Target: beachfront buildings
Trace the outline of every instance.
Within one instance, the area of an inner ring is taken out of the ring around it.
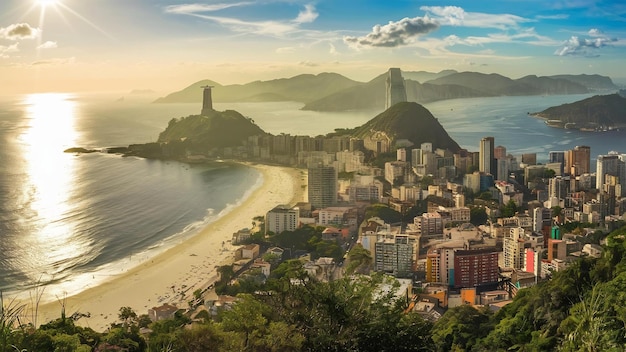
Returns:
[[[275,234],[278,234],[284,231],[292,231],[296,230],[299,224],[299,208],[295,207],[291,208],[286,205],[278,205],[266,213],[265,220],[265,234],[271,232]]]

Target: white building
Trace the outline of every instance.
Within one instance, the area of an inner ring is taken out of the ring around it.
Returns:
[[[265,233],[271,232],[278,234],[284,231],[293,231],[297,229],[299,222],[299,207],[290,208],[285,205],[280,205],[267,212],[265,219]]]

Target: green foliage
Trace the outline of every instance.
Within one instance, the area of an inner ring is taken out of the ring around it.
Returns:
[[[488,216],[484,207],[472,206],[470,206],[470,223],[471,223],[476,226],[487,224]]]
[[[402,221],[402,214],[393,209],[386,205],[382,204],[374,204],[367,207],[365,211],[365,220],[374,217],[378,217],[383,220],[387,223],[397,223]]]
[[[373,257],[369,250],[365,249],[361,244],[355,244],[348,253],[348,264],[345,270],[346,275],[350,275],[356,272],[364,274],[368,273],[373,261]]]
[[[432,331],[432,339],[437,347],[437,351],[465,351],[470,349],[480,338],[484,338],[491,329],[490,322],[491,313],[488,308],[478,309],[468,305],[462,305],[448,310],[434,325]]]
[[[515,202],[511,199],[502,207],[501,212],[502,217],[510,217],[514,216],[517,212],[518,208]]]

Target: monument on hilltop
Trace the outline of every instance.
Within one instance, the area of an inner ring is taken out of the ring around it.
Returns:
[[[205,85],[207,86],[202,86],[203,90],[203,102],[202,106],[201,115],[208,115],[212,112],[214,111],[214,110],[212,106],[212,89],[214,86]]]
[[[385,109],[389,109],[389,108],[397,103],[407,101],[407,97],[405,85],[400,68],[390,68],[388,72],[388,76],[386,80],[386,104]]]

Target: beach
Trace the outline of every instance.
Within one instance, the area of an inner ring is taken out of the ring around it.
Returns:
[[[63,301],[67,317],[77,312],[90,315],[77,320],[77,325],[89,327],[101,333],[117,320],[120,307],[130,307],[139,315],[148,313],[148,309],[167,303],[175,305],[179,308],[188,308],[188,302],[192,299],[194,291],[206,289],[211,283],[217,280],[216,267],[234,262],[234,253],[238,247],[231,244],[232,234],[244,228],[250,228],[254,217],[261,216],[279,204],[293,205],[297,202],[307,200],[304,196],[306,179],[302,170],[293,168],[255,164],[245,164],[260,171],[263,177],[263,182],[242,204],[208,225],[192,237],[141,264],[113,277],[109,281],[72,296],[60,298],[58,302],[47,303],[39,306],[37,312],[37,325],[59,318],[61,314]],[[34,306],[28,306],[25,314],[27,318],[33,316]]]

